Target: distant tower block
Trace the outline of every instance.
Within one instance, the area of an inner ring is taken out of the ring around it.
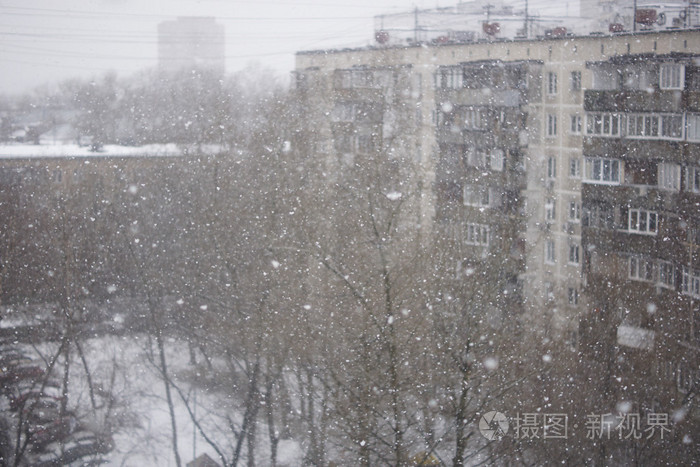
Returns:
[[[224,26],[217,23],[213,17],[178,17],[177,20],[163,22],[158,25],[158,51],[159,69],[167,71],[175,71],[185,68],[204,68],[217,71],[223,74],[225,70],[225,35]]]

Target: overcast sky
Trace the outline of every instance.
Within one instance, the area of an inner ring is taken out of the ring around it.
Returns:
[[[114,70],[121,76],[127,76],[141,69],[157,66],[157,23],[181,16],[212,16],[225,26],[227,71],[233,72],[254,61],[273,68],[283,75],[294,68],[294,52],[301,50],[367,45],[373,41],[373,16],[385,13],[395,13],[413,9],[456,5],[456,0],[216,0],[0,0],[0,93],[16,93],[32,89],[46,82],[56,82],[69,77],[100,75],[109,70]],[[536,4],[547,0],[531,0]]]

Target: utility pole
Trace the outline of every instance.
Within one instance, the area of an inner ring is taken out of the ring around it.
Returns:
[[[418,33],[418,8],[416,7],[414,11],[414,43],[417,43]]]
[[[529,17],[528,0],[525,0],[525,23],[524,27],[525,31],[525,38],[528,39],[529,37]]]
[[[494,5],[490,4],[488,4],[483,7],[486,11],[486,15],[487,17],[486,22],[490,24],[490,12],[493,7],[494,9]]]

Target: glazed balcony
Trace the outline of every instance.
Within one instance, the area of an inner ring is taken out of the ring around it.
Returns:
[[[584,95],[584,110],[589,111],[630,112],[656,112],[677,113],[687,111],[695,112],[700,111],[700,92],[696,91],[662,90],[655,90],[651,92],[644,90],[585,90]]]

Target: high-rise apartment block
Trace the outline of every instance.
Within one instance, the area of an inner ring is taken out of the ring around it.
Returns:
[[[560,350],[578,352],[585,361],[599,362],[619,400],[677,403],[700,381],[700,94],[700,30],[684,29],[576,36],[565,34],[529,39],[383,44],[366,48],[297,53],[297,86],[314,118],[315,143],[311,155],[330,168],[350,164],[357,153],[387,149],[386,156],[407,165],[418,194],[415,212],[425,240],[448,235],[465,244],[466,258],[455,258],[455,264],[501,254],[510,285],[508,306],[532,339]],[[668,389],[663,397],[651,394],[662,386]]]

